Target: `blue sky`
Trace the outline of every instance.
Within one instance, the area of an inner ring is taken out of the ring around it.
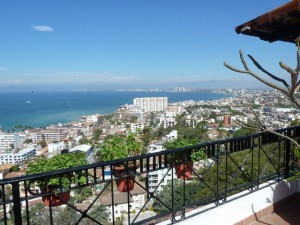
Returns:
[[[234,28],[239,25],[287,2],[286,0],[247,0],[213,1],[191,0],[76,0],[51,0],[46,1],[36,0],[21,1],[17,0],[2,0],[0,4],[0,91],[37,90],[73,90],[77,89],[100,90],[127,88],[146,88],[183,86],[193,88],[251,88],[264,86],[249,76],[233,73],[223,66],[224,60],[237,68],[241,66],[238,52],[241,48],[245,54],[251,54],[269,71],[283,78],[288,77],[278,64],[280,60],[294,67],[296,62],[296,49],[294,45],[289,43],[276,42],[271,44],[254,37],[236,34]]]

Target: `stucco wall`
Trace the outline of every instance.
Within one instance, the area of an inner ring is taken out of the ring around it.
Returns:
[[[245,196],[226,203],[212,209],[202,213],[198,213],[210,207],[214,207],[214,204],[193,211],[186,214],[186,220],[185,220],[176,224],[182,224],[197,225],[201,224],[210,225],[222,224],[223,225],[232,225],[252,215],[257,212],[266,208],[281,200],[282,200],[296,192],[300,192],[300,185],[299,181],[288,182],[282,181],[282,182],[271,185]],[[162,225],[171,224],[170,221],[166,221],[159,224]],[[236,195],[232,197],[236,197],[247,192],[243,192]]]

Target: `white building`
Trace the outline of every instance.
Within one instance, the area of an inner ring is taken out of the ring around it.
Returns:
[[[148,173],[148,183],[149,191],[154,192],[163,190],[163,189],[166,185],[172,181],[172,170],[169,170],[168,172],[168,168],[167,168],[160,170],[152,171]],[[176,179],[175,169],[173,178]]]
[[[70,149],[69,148],[69,153],[76,152],[85,152],[87,161],[90,163],[93,163],[94,162],[94,158],[92,146],[84,144],[83,145],[79,145],[74,147]]]
[[[29,148],[26,148],[17,153],[4,153],[0,154],[0,164],[12,163],[13,164],[18,164],[26,160],[36,156],[36,152],[37,152],[36,148],[32,147],[27,147]]]
[[[144,112],[154,112],[163,111],[167,108],[168,104],[168,98],[166,97],[148,97],[146,98],[137,98],[133,99],[133,103],[135,106],[139,106]]]
[[[143,130],[144,128],[144,124],[142,123],[132,123],[130,124],[131,128],[131,133],[135,133],[139,130]]]
[[[177,139],[178,136],[177,131],[178,130],[172,130],[171,132],[161,139],[164,141],[169,141]]]
[[[167,169],[169,168],[164,168],[166,169],[163,169],[152,171],[148,173],[148,183],[149,191],[152,192],[161,191],[168,183],[172,181],[172,170]],[[161,145],[155,145],[159,148],[148,152],[151,153],[156,152],[160,150],[165,150],[162,145],[160,149],[159,147]],[[153,158],[150,158],[150,167],[153,167]],[[159,165],[158,164],[159,160],[160,159],[156,158],[156,167],[157,169]],[[174,168],[173,172],[174,172],[173,178],[176,179],[176,173]]]
[[[128,197],[127,192],[115,192],[113,193],[114,197],[114,205],[112,205],[112,199],[111,194],[100,197],[100,202],[106,207],[109,215],[108,219],[108,223],[113,221],[112,215],[113,217],[113,209],[114,211],[114,216],[115,221],[121,220],[123,215],[124,215],[129,212],[128,211]],[[132,213],[134,211],[133,210],[137,212],[142,209],[145,203],[145,197],[146,191],[137,185],[135,185],[135,188],[130,192],[129,201],[129,209]]]
[[[51,142],[58,141],[62,140],[65,136],[64,132],[60,130],[44,130],[40,131],[40,132],[36,134],[36,140],[38,141],[45,140],[47,142]]]
[[[59,154],[60,154],[63,149],[65,149],[65,143],[63,142],[56,142],[52,143],[49,143],[48,146],[48,153],[54,156],[54,155]]]
[[[19,135],[20,134],[14,133],[12,134],[0,134],[0,152],[4,153],[7,150],[11,149],[11,146],[13,143],[14,149],[19,148],[22,146],[24,139],[24,138]]]
[[[244,123],[248,123],[248,118],[245,116],[238,115],[236,116],[232,116],[231,119],[231,123],[233,123],[237,120],[243,122]]]
[[[162,144],[158,144],[152,143],[148,145],[148,153],[152,153],[159,152],[165,150],[165,149]]]
[[[81,117],[81,121],[88,123],[97,123],[100,116],[99,114],[94,114],[96,115],[91,115],[83,116]]]
[[[165,116],[167,117],[161,116],[159,119],[159,125],[164,127],[165,128],[174,126],[176,123],[176,121],[175,117],[171,117]]]
[[[184,108],[179,105],[171,105],[169,103],[165,112],[165,115],[168,117],[175,117],[180,114],[181,114]]]

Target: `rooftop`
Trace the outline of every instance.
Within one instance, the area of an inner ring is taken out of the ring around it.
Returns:
[[[55,176],[62,177],[68,174],[81,174],[88,177],[80,184],[74,183],[71,188],[74,191],[83,187],[97,190],[89,200],[87,210],[81,211],[82,207],[67,200],[61,200],[68,209],[77,210],[73,217],[78,223],[83,219],[92,218],[96,224],[102,224],[92,214],[92,207],[100,203],[107,206],[106,210],[111,212],[110,222],[116,222],[120,217],[121,212],[130,215],[123,220],[124,224],[158,224],[163,225],[175,223],[182,224],[204,224],[209,225],[222,224],[226,225],[239,224],[250,224],[268,219],[266,215],[272,216],[279,212],[277,207],[279,203],[285,208],[289,209],[287,204],[296,199],[300,190],[300,182],[287,182],[285,178],[290,177],[290,157],[292,157],[292,145],[289,141],[267,133],[262,132],[248,136],[210,142],[178,149],[173,149],[107,162],[100,162],[79,167],[33,175],[10,178],[0,180],[0,191],[5,194],[7,190],[12,190],[12,195],[3,195],[0,202],[0,210],[4,214],[0,217],[7,225],[12,221],[7,210],[14,204],[13,211],[15,224],[21,224],[27,220],[30,225],[33,218],[40,219],[40,215],[34,215],[30,213],[32,209],[32,201],[36,202],[45,196],[54,196],[60,199],[60,193],[42,192],[36,189],[35,181],[48,179]],[[209,161],[200,169],[193,167],[187,166],[185,170],[191,169],[191,178],[177,178],[178,174],[173,173],[176,169],[175,155],[182,155],[182,163],[189,159],[192,151],[200,151],[204,151]],[[126,165],[130,162],[137,166],[133,171],[126,171],[122,177],[105,176],[105,168],[112,168],[116,165],[122,164]],[[117,180],[122,180],[124,177],[128,183],[133,179],[136,189],[122,193],[113,191]],[[157,177],[157,185],[162,184],[165,179],[170,181],[159,192],[157,186],[154,190],[149,188],[150,180],[153,171],[163,173],[164,177]],[[300,126],[278,130],[281,134],[285,134],[293,139],[300,140]],[[285,215],[281,212],[280,216],[286,221],[292,221],[292,217]],[[55,224],[54,217],[50,217],[50,224]],[[134,194],[145,193],[134,199]],[[262,224],[276,224],[268,221]],[[166,171],[172,171],[170,177]],[[280,224],[296,224],[294,223],[277,223]],[[53,210],[55,210],[54,206],[48,206]],[[244,223],[250,219],[252,223]],[[98,170],[102,172],[99,177]]]
[[[248,35],[259,37],[260,39],[271,42],[277,41],[281,41],[295,43],[295,39],[300,35],[300,0],[293,0],[283,5],[255,18],[236,27],[236,31],[239,35],[240,33]]]

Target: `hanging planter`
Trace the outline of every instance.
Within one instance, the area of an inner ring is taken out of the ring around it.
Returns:
[[[135,178],[135,174],[134,172],[135,168],[134,165],[129,165],[127,169],[123,166],[114,166],[113,169],[113,174],[117,179],[115,180],[117,187],[118,191],[122,192],[126,192],[131,191],[134,189]]]
[[[101,157],[103,161],[110,161],[127,158],[131,156],[135,156],[141,154],[143,146],[140,140],[133,134],[129,132],[128,136],[118,135],[111,136],[105,139],[101,146]],[[112,162],[112,173],[114,176],[117,186],[119,192],[125,192],[132,191],[134,187],[135,179],[136,173],[135,175],[135,171],[138,161],[134,160],[129,162]]]
[[[42,199],[44,206],[49,207],[59,206],[64,204],[70,200],[70,190],[62,191],[64,192],[56,193],[60,191],[58,187],[57,188],[48,186],[46,190],[45,190],[41,192],[47,193],[49,192],[53,193],[53,194],[45,196],[42,196]]]
[[[176,173],[178,179],[185,180],[190,180],[192,176],[193,168],[193,162],[191,161],[186,161],[188,162],[184,162],[177,164],[174,165]]]
[[[74,172],[70,172],[54,175],[50,175],[32,180],[30,185],[33,184],[37,184],[40,188],[42,195],[43,193],[42,199],[45,206],[58,206],[63,204],[69,201],[70,197],[70,188],[72,183],[77,184],[82,184],[86,182],[86,175],[84,171],[78,171]],[[85,153],[68,153],[66,154],[60,154],[55,156],[51,158],[41,158],[32,162],[28,165],[26,173],[29,174],[37,174],[74,167],[83,165],[87,164],[85,157]]]
[[[167,149],[172,149],[177,150],[168,156],[168,160],[169,160],[173,163],[176,173],[178,179],[185,180],[189,180],[192,178],[193,168],[193,164],[194,162],[198,162],[201,160],[206,160],[207,158],[206,151],[204,147],[199,148],[197,145],[198,140],[190,139],[178,138],[178,139],[170,141],[165,143],[164,146]]]

